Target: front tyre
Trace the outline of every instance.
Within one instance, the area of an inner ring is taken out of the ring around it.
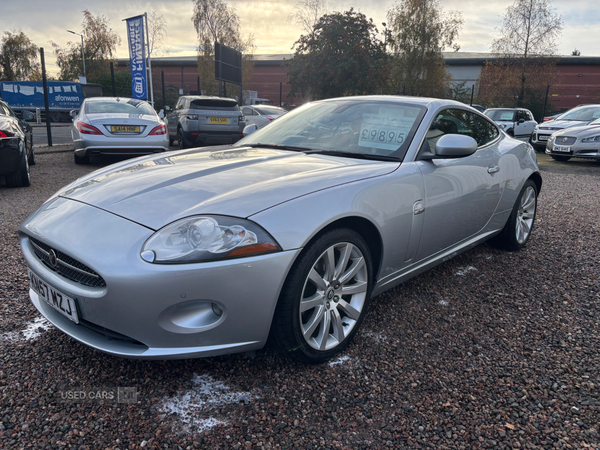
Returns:
[[[298,361],[312,363],[324,362],[343,351],[356,333],[366,313],[372,288],[372,261],[370,251],[363,238],[357,233],[349,229],[337,229],[326,233],[306,248],[295,263],[286,280],[277,307],[273,323],[274,339],[282,351]]]
[[[492,239],[491,243],[502,249],[510,251],[517,251],[524,247],[530,236],[535,220],[537,205],[537,186],[532,180],[528,180],[523,187],[506,224],[501,233]]]

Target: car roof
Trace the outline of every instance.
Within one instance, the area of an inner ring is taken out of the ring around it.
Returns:
[[[396,95],[371,95],[369,96],[355,96],[332,98],[334,99],[319,100],[319,102],[340,101],[340,100],[349,101],[380,101],[393,103],[402,102],[415,104],[435,109],[438,107],[449,106],[454,106],[464,108],[469,108],[476,111],[477,110],[464,103],[448,99],[442,99],[423,97],[400,96]]]

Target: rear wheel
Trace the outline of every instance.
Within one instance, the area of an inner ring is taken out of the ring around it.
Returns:
[[[177,135],[178,145],[179,149],[183,149],[187,148],[187,143],[182,129],[180,128],[178,128]]]
[[[28,160],[29,165],[32,166],[36,164],[35,159],[35,153],[34,148],[32,144],[30,144],[30,154]]]
[[[74,154],[74,160],[76,164],[88,164],[89,162],[89,155],[79,156],[76,154]]]
[[[54,111],[50,113],[50,118],[51,122],[61,122],[61,115],[59,112],[55,111]]]
[[[490,242],[500,248],[510,251],[514,251],[519,250],[524,247],[530,236],[535,220],[537,205],[537,186],[532,180],[528,180],[523,187],[510,215],[508,220],[500,234],[494,237]]]
[[[571,158],[570,156],[552,155],[551,154],[552,159],[557,160],[555,161],[565,162],[570,160]]]
[[[285,282],[277,307],[273,323],[273,337],[282,351],[294,359],[304,362],[313,363],[323,362],[335,356],[345,349],[357,331],[363,320],[367,310],[372,286],[372,262],[369,248],[360,235],[350,229],[337,229],[326,233],[305,249],[294,265]]]
[[[26,187],[30,186],[30,169],[28,160],[24,146],[21,150],[22,150],[19,168],[16,172],[10,175],[5,176],[7,186],[12,187]]]

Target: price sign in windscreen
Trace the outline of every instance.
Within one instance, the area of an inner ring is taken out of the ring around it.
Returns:
[[[363,118],[361,126],[358,145],[362,147],[376,148],[393,152],[402,146],[416,119],[418,112],[417,108],[395,107],[380,107],[379,114],[367,113],[363,114]],[[407,108],[412,111],[406,111]]]

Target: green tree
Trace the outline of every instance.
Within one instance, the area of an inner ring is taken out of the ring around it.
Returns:
[[[22,31],[5,31],[1,42],[0,53],[0,69],[1,79],[11,81],[23,81],[39,78],[40,70],[40,64],[37,62],[38,58],[39,50]]]
[[[350,95],[374,94],[380,92],[388,77],[388,68],[384,45],[377,37],[378,31],[372,20],[362,14],[351,9],[342,13],[336,12],[322,16],[308,35],[302,35],[294,45],[295,49],[294,57],[286,65],[292,95],[300,93],[304,98],[320,99]]]
[[[82,31],[84,46],[86,73],[89,82],[95,82],[96,78],[109,70],[109,62],[114,59],[116,48],[121,42],[119,35],[110,28],[110,22],[102,13],[95,16],[88,10],[83,10]],[[83,70],[81,42],[68,42],[68,48],[62,49],[56,44],[52,42],[57,59],[57,64],[60,69],[59,79],[67,81],[74,80],[79,76],[83,75]]]
[[[497,65],[510,67],[516,75],[513,85],[517,100],[515,106],[525,106],[527,103],[526,92],[540,87],[531,81],[544,80],[543,72],[552,69],[556,62],[557,40],[562,31],[563,23],[562,18],[555,13],[551,6],[550,0],[515,0],[514,4],[508,7],[503,20],[503,26],[501,30],[501,36],[492,42],[492,52],[498,55]]]
[[[214,41],[242,52],[242,83],[246,84],[249,79],[253,65],[254,39],[252,35],[246,37],[242,35],[239,17],[234,8],[230,6],[223,0],[192,0],[194,11],[192,18],[198,37],[198,70],[201,82],[201,88],[205,94],[214,94],[218,93],[217,83],[215,79],[214,52]],[[237,88],[227,90],[231,97],[235,96],[238,92]]]
[[[461,13],[453,11],[443,12],[438,0],[403,0],[394,5],[387,13],[389,38],[388,43],[393,53],[392,70],[390,84],[391,92],[404,91],[409,95],[441,97],[448,91],[451,77],[446,71],[444,59],[442,53],[447,47],[459,48],[455,42],[463,22]]]

